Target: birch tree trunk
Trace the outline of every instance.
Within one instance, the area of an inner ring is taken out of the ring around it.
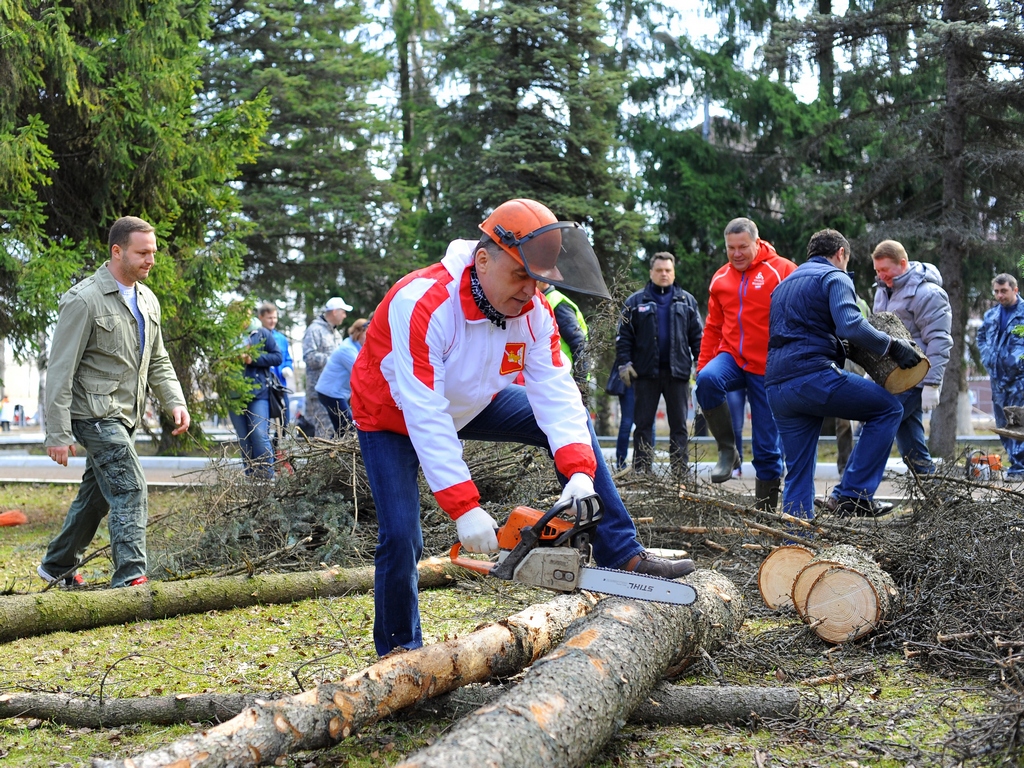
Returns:
[[[558,644],[571,623],[587,613],[597,601],[586,593],[560,596],[545,604],[537,605],[497,623],[485,626],[463,637],[385,657],[376,664],[335,684],[324,685],[290,698],[258,702],[228,722],[131,759],[94,759],[93,768],[235,768],[270,764],[295,751],[328,748],[363,727],[429,697],[436,696],[469,683],[516,674]]]
[[[735,585],[714,571],[698,571],[685,579],[698,591],[698,599],[693,606],[683,607],[615,598],[604,599],[587,618],[577,623],[561,646],[531,668],[519,685],[496,702],[469,715],[437,742],[401,763],[399,768],[504,768],[571,768],[585,765],[648,696],[668,667],[686,664],[703,651],[712,651],[741,626],[745,616],[744,601]]]

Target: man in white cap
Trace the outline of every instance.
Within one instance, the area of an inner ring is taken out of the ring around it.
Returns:
[[[329,358],[342,339],[335,328],[341,325],[352,307],[341,298],[336,296],[329,299],[324,306],[324,311],[309,324],[303,338],[303,358],[306,368],[306,383],[305,418],[313,425],[316,435],[325,437],[333,434],[333,429],[327,411],[320,402],[315,389],[318,380]]]

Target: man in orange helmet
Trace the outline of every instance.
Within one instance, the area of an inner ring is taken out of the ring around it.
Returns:
[[[417,473],[420,466],[439,506],[454,519],[463,548],[472,553],[497,551],[496,522],[481,506],[481,498],[462,456],[462,439],[520,443],[549,449],[563,489],[560,501],[582,501],[597,495],[603,503],[603,514],[592,543],[596,564],[675,579],[694,570],[692,561],[670,561],[648,556],[611,479],[560,341],[552,310],[537,288],[537,281],[609,299],[597,259],[583,229],[571,222],[559,222],[548,208],[534,200],[518,199],[502,203],[480,226],[480,240],[453,240],[441,262],[407,275],[391,288],[373,315],[363,347],[353,369],[351,406],[378,518],[379,538],[375,558],[375,647],[379,654],[422,646],[415,567],[423,551]],[[512,384],[521,373],[526,386]]]

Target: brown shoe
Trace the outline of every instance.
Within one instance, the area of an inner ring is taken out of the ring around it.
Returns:
[[[632,558],[623,566],[621,570],[670,579],[676,579],[687,575],[695,571],[695,563],[690,559],[671,560],[654,556],[645,550]]]

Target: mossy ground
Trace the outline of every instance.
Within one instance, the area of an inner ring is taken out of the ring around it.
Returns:
[[[693,668],[680,682],[701,684],[796,685],[802,692],[802,711],[798,720],[753,725],[656,728],[626,725],[591,763],[598,768],[638,768],[642,766],[875,766],[879,767],[957,765],[961,757],[946,745],[965,723],[992,705],[992,690],[978,683],[934,677],[898,653],[875,653],[870,642],[835,649],[810,637],[794,617],[753,611],[736,646]],[[253,607],[22,639],[5,645],[0,664],[0,691],[59,691],[108,696],[150,696],[184,692],[298,692],[296,676],[306,688],[366,667],[375,660],[371,637],[372,596],[357,595],[292,604]],[[0,764],[14,766],[81,766],[93,756],[130,756],[187,734],[203,726],[128,726],[111,730],[80,729],[25,719],[0,721]],[[42,585],[34,571],[76,490],[74,486],[10,485],[0,487],[0,509],[22,508],[31,520],[26,526],[0,529],[0,584],[9,592],[35,591]],[[455,588],[422,593],[421,603],[427,643],[471,631],[481,623],[498,619],[546,598],[546,593],[468,582]],[[452,724],[448,720],[420,718],[379,723],[328,751],[291,757],[284,766],[390,766],[439,736]],[[791,640],[793,663],[763,664],[745,657],[744,650],[767,640],[776,645]],[[189,505],[188,493],[170,490],[151,494],[151,516]],[[804,677],[857,669],[860,674],[851,680],[813,687],[799,684]],[[86,577],[101,584],[109,575],[109,561],[99,556],[82,570]],[[1012,758],[968,760],[968,765],[1012,764]],[[103,529],[93,546],[105,544]]]

